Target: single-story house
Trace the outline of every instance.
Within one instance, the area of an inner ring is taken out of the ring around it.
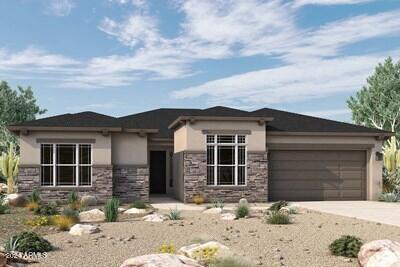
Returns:
[[[382,143],[392,133],[350,124],[266,108],[250,112],[220,106],[204,109],[158,109],[118,118],[91,112],[85,112],[48,117],[8,126],[10,130],[19,136],[21,157],[18,186],[20,192],[28,192],[36,188],[45,200],[65,200],[70,191],[96,196],[101,202],[114,196],[126,202],[140,199],[147,201],[152,194],[171,196],[184,202],[192,202],[195,195],[202,195],[207,201],[220,200],[227,202],[235,202],[244,197],[253,202],[273,201],[282,199],[291,201],[318,200],[372,200],[377,198],[382,186]]]

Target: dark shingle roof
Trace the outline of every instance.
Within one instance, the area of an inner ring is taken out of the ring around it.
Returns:
[[[296,132],[342,132],[346,133],[350,132],[359,133],[389,133],[377,129],[365,127],[348,123],[341,122],[325,119],[304,115],[290,112],[266,108],[265,108],[251,112],[260,116],[269,116],[275,119],[267,124],[267,131]]]
[[[267,123],[267,131],[284,132],[320,132],[363,133],[387,134],[388,132],[356,125],[324,119],[283,111],[265,108],[251,112],[221,106],[217,106],[206,109],[184,109],[162,108],[158,109],[117,118],[93,112],[84,112],[73,114],[67,114],[50,117],[12,125],[10,128],[15,127],[108,127],[118,127],[128,129],[158,129],[158,133],[154,134],[153,137],[168,138],[173,138],[173,130],[167,127],[180,116],[200,116],[231,117],[272,117],[273,121]]]
[[[24,127],[22,126],[39,127],[120,127],[117,123],[116,118],[109,116],[93,112],[88,111],[72,114],[70,113],[59,115],[34,120],[11,125],[10,126],[17,126]]]

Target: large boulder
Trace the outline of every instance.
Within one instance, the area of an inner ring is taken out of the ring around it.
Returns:
[[[202,212],[205,214],[220,214],[224,211],[223,210],[222,208],[209,208],[211,209],[207,209]]]
[[[125,211],[124,210],[124,214],[144,214],[148,212],[144,209],[131,208],[129,209]]]
[[[192,244],[187,246],[182,247],[179,249],[179,253],[186,256],[190,258],[194,258],[195,256],[195,252],[202,249],[207,248],[216,248],[217,250],[216,254],[214,255],[218,258],[223,257],[229,254],[230,253],[229,248],[222,244],[218,242],[214,241],[207,241],[209,242]]]
[[[99,228],[93,225],[75,224],[76,225],[72,226],[68,234],[80,236],[86,234],[92,234],[97,233],[101,230]]]
[[[98,209],[92,209],[92,210],[81,212],[79,214],[79,221],[83,223],[103,222],[105,221],[105,213]]]
[[[181,255],[167,254],[152,254],[148,255],[145,255],[132,258],[125,260],[120,267],[204,267],[200,265],[195,261],[186,257]]]
[[[143,219],[144,221],[151,222],[162,222],[166,219],[165,216],[158,214],[149,214],[151,215],[144,216]]]
[[[26,202],[26,199],[24,195],[23,194],[13,193],[14,194],[10,194],[6,195],[5,199],[5,203],[11,206],[17,207],[21,207],[25,206]]]
[[[360,249],[358,255],[358,259],[360,266],[365,267],[400,267],[400,243],[395,241],[387,240],[374,240],[376,241],[369,242],[363,245]]]
[[[81,197],[81,201],[82,205],[87,206],[96,206],[97,204],[97,198],[95,196],[89,195],[85,195]]]

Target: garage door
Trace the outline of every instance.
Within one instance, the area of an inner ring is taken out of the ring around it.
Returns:
[[[270,201],[283,200],[297,201],[316,200],[361,200],[365,199],[366,193],[366,155],[365,151],[327,151],[305,150],[271,150],[269,160],[269,197]]]

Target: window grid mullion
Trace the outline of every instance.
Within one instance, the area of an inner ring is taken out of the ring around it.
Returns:
[[[53,156],[52,160],[53,168],[53,187],[57,186],[56,185],[56,159],[57,161],[56,154],[56,144],[54,144],[52,145],[53,149]]]
[[[238,135],[235,135],[235,143],[234,148],[235,152],[234,157],[235,157],[234,162],[234,185],[238,185],[238,144],[237,146],[238,142]]]
[[[79,149],[80,145],[78,144],[76,144],[75,147],[75,155],[76,153],[75,160],[75,175],[76,175],[75,179],[74,183],[75,181],[75,186],[79,186],[79,155],[80,157],[79,153]]]
[[[217,136],[215,133],[214,138],[214,145],[213,143],[214,149],[214,181],[214,185],[217,186],[218,184],[218,162],[218,153],[217,148],[218,150],[217,140]]]

